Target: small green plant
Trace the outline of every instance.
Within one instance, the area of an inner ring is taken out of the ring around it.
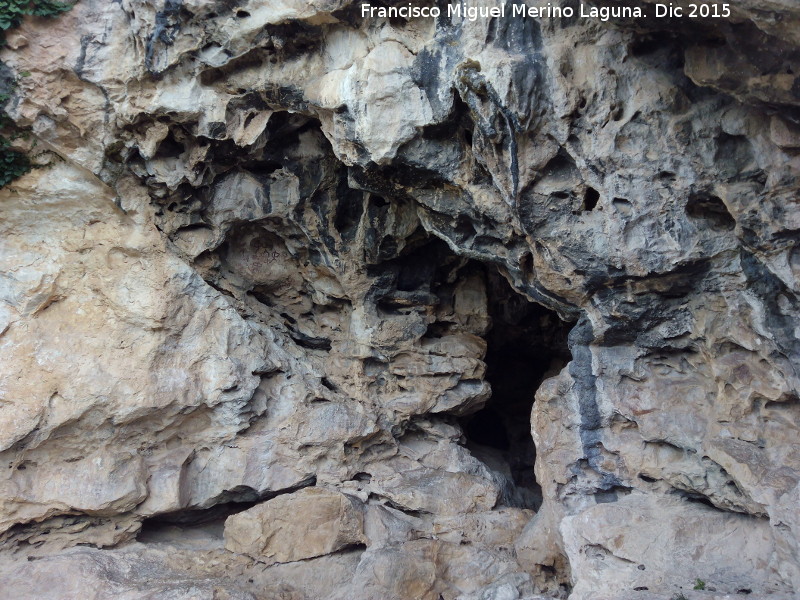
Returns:
[[[18,127],[7,115],[4,108],[17,86],[17,79],[10,74],[10,70],[0,63],[0,85],[0,154],[0,189],[30,171],[33,165],[28,154],[12,147],[12,142],[28,134]],[[72,4],[50,0],[0,0],[0,46],[5,45],[5,32],[20,25],[24,16],[55,17],[72,8]],[[31,73],[23,70],[18,77],[29,77]]]
[[[683,593],[679,593],[679,594],[674,595],[671,600],[688,600],[684,594]]]
[[[13,141],[25,135],[7,115],[4,110],[0,110],[0,188],[30,171],[31,167],[31,161],[27,154],[11,147]],[[11,94],[16,87],[16,80],[7,77],[3,83],[7,93],[0,93],[0,107],[3,107],[10,98]]]
[[[4,187],[11,182],[29,172],[32,168],[31,161],[27,154],[10,148],[10,141],[6,138],[0,135],[0,188]]]
[[[693,589],[696,590],[705,590],[706,586],[706,583],[702,580],[698,578],[697,578]]]

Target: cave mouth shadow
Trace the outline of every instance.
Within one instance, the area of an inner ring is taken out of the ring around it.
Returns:
[[[460,419],[467,449],[499,476],[499,480],[503,482],[500,505],[538,510],[542,501],[542,492],[534,471],[536,449],[531,433],[531,416],[536,391],[544,379],[557,374],[571,359],[568,344],[568,334],[573,324],[561,320],[555,312],[529,300],[513,289],[503,276],[495,271],[487,270],[488,307],[492,325],[486,336],[487,346],[487,380],[492,386],[492,396],[482,409]]]

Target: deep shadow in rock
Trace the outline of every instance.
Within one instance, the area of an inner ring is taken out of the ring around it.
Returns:
[[[487,272],[489,299],[489,313],[492,319],[492,326],[486,337],[488,344],[486,360],[488,366],[487,379],[492,385],[492,397],[481,410],[461,420],[468,449],[494,471],[502,473],[509,482],[500,503],[510,506],[538,509],[542,502],[541,488],[536,480],[534,470],[536,451],[531,434],[530,418],[536,391],[545,378],[555,375],[571,358],[567,343],[567,336],[572,324],[561,321],[555,313],[517,293],[500,274],[493,270]]]
[[[259,493],[255,490],[246,486],[240,486],[224,492],[217,498],[215,503],[205,508],[192,508],[157,514],[143,520],[136,540],[143,543],[170,543],[194,545],[203,544],[222,545],[224,523],[227,518],[279,495],[292,492],[302,488],[315,485],[317,479],[311,478],[304,481],[300,485],[275,492]]]
[[[185,545],[194,545],[200,543],[222,546],[224,522],[228,517],[248,509],[259,503],[257,499],[247,500],[224,502],[205,509],[194,509],[178,511],[156,515],[143,521],[141,529],[136,538],[140,543],[169,543]]]

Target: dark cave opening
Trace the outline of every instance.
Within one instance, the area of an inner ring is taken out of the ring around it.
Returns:
[[[493,324],[486,336],[487,350],[485,361],[488,367],[486,377],[492,388],[492,396],[482,409],[461,419],[467,448],[493,470],[503,474],[508,483],[503,491],[502,504],[524,508],[538,509],[541,503],[541,488],[536,479],[534,469],[536,450],[531,433],[531,415],[536,391],[544,379],[554,375],[572,359],[566,341],[572,324],[561,321],[555,312],[529,300],[513,289],[499,273],[487,270],[488,311]]]
[[[222,540],[225,520],[230,516],[251,508],[259,503],[259,499],[247,501],[234,501],[217,504],[205,509],[191,509],[169,513],[162,513],[143,520],[141,528],[136,537],[137,541],[141,543],[175,543],[183,540],[190,541],[204,538],[208,540]]]
[[[394,195],[394,187],[382,179],[380,173],[341,168],[331,156],[330,162],[316,161],[313,168],[302,161],[291,167],[281,167],[330,186],[326,192],[309,196],[310,215],[319,220],[319,232],[330,226],[339,236],[320,236],[308,251],[328,258],[319,262],[363,260],[366,274],[373,282],[366,302],[373,302],[379,318],[398,319],[417,312],[437,315],[422,335],[435,338],[461,329],[486,339],[486,379],[492,388],[491,398],[473,414],[456,410],[440,412],[441,418],[461,425],[463,445],[490,470],[503,490],[499,505],[536,509],[541,505],[541,490],[534,472],[536,449],[531,433],[531,414],[537,390],[545,378],[556,374],[571,359],[566,340],[571,324],[561,321],[556,313],[532,301],[512,287],[497,267],[487,261],[456,255],[451,246],[418,225],[414,231],[393,231],[393,222],[410,217],[412,200]],[[281,113],[270,121],[266,134],[272,143],[280,139],[280,148],[270,145],[243,166],[262,181],[266,179],[293,154],[301,134],[318,127],[318,121]],[[310,313],[281,312],[282,301],[269,284],[257,283],[244,292],[283,318],[290,338],[301,348],[330,352],[333,342],[328,336],[304,334],[318,330]],[[162,531],[220,522],[229,512],[247,508],[252,499],[244,495],[235,496],[219,515],[212,511],[186,511],[145,521],[142,539],[157,538]],[[470,280],[483,281],[470,290],[477,299],[483,294],[478,288],[485,285],[485,314],[475,299],[475,313],[465,313],[463,323],[451,314],[457,286],[471,286]],[[459,247],[467,247],[480,237],[477,225],[466,215],[454,218],[451,237]],[[435,187],[441,183],[425,171],[410,168],[393,170],[392,175],[414,187]],[[215,143],[212,152],[215,161],[230,166],[238,151],[229,143]],[[277,239],[267,238],[259,225],[255,230],[262,245],[242,245],[242,253],[285,246]],[[582,209],[591,211],[599,201],[599,191],[587,188]],[[233,243],[229,238],[218,250],[227,265]],[[339,384],[328,378],[320,385],[333,392]],[[530,253],[520,263],[526,272],[533,267]],[[231,231],[240,238],[248,229],[239,225]],[[446,226],[444,215],[435,215],[436,222]],[[329,151],[321,133],[316,140]],[[365,374],[371,366],[365,360]]]
[[[445,417],[458,423],[462,432],[461,443],[492,472],[492,477],[501,487],[500,506],[538,509],[542,501],[542,493],[535,474],[536,449],[531,432],[531,415],[537,390],[544,379],[555,375],[572,359],[568,346],[568,335],[573,323],[562,321],[556,312],[530,300],[512,286],[495,266],[458,256],[443,242],[423,237],[399,257],[370,267],[370,273],[381,280],[373,292],[378,313],[388,318],[420,310],[439,311],[444,318],[429,324],[425,337],[438,338],[465,327],[486,341],[486,380],[491,386],[491,397],[473,413],[460,407]],[[452,309],[454,288],[470,284],[476,296],[485,295],[484,314],[489,326],[476,321],[456,323],[449,321],[448,312]]]
[[[312,477],[296,486],[275,492],[261,493],[247,486],[242,485],[225,491],[211,502],[207,508],[188,508],[154,515],[143,520],[135,540],[141,543],[176,543],[221,540],[223,536],[224,523],[228,517],[242,512],[279,495],[292,492],[316,484],[316,478]]]

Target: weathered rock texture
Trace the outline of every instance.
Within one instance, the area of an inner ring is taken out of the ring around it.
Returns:
[[[742,0],[727,19],[612,21],[581,19],[364,19],[351,1],[83,0],[56,22],[31,20],[10,35],[1,60],[25,76],[7,109],[20,125],[31,126],[49,168],[36,170],[0,192],[0,589],[2,598],[466,599],[739,597],[736,592],[787,599],[800,591],[800,184],[800,8],[790,1]]]
[[[363,517],[358,502],[344,494],[310,486],[290,495],[283,495],[228,518],[225,523],[226,548],[232,552],[248,555],[255,559],[268,564],[292,562],[327,555],[364,542],[363,527]]]

